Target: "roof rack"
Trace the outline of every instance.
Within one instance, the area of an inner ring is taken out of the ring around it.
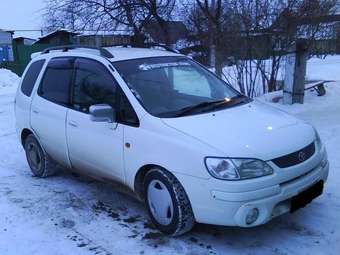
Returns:
[[[158,47],[162,48],[167,51],[174,53],[180,53],[179,51],[168,46],[164,44],[156,43],[146,43],[141,46],[143,48],[147,48]],[[127,43],[123,44],[113,45],[113,47],[119,47],[117,46],[126,47],[133,47],[133,45],[132,44],[128,44]]]
[[[114,58],[114,56],[107,50],[103,48],[97,47],[88,46],[82,45],[66,45],[62,46],[59,46],[46,48],[41,54],[46,54],[51,52],[49,51],[57,50],[61,50],[62,52],[66,52],[70,50],[77,49],[82,49],[80,48],[87,49],[99,50],[101,56],[107,58]]]

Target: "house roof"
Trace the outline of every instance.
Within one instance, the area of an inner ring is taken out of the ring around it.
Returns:
[[[29,40],[36,41],[36,39],[31,38],[27,37],[23,37],[22,36],[14,38],[14,40],[26,39]]]
[[[8,30],[0,29],[0,32],[7,32],[13,34],[14,34],[14,31],[12,30]]]
[[[71,30],[63,29],[60,29],[53,31],[41,37],[39,37],[39,40],[51,37],[55,35],[55,34],[62,33],[66,33],[74,35],[78,35],[78,33],[70,31]]]
[[[106,31],[102,30],[96,31],[81,31],[83,32],[76,35],[79,37],[96,36],[110,36],[125,35],[129,36],[133,35],[133,30],[130,28],[121,26],[121,27],[118,28],[111,31]]]

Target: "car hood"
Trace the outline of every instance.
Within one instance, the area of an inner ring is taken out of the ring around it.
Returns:
[[[221,110],[214,112],[176,118],[167,118],[162,120],[165,124],[187,135],[191,136],[216,149],[224,156],[229,157],[237,157],[256,158],[264,160],[270,160],[296,151],[310,144],[315,138],[315,133],[312,126],[297,119],[289,114],[257,101],[254,101],[248,104]],[[216,155],[206,155],[209,156],[218,156]]]

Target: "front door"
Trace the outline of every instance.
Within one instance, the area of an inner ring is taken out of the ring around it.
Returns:
[[[99,122],[95,122],[91,121],[89,113],[89,106],[97,104],[108,104],[115,109],[117,101],[117,91],[118,85],[111,74],[103,64],[94,60],[83,58],[78,58],[75,62],[75,72],[71,108],[68,112],[67,117],[67,139],[69,150],[69,155],[72,166],[87,173],[108,178],[113,178],[120,181],[124,181],[123,146],[123,125],[117,123]]]

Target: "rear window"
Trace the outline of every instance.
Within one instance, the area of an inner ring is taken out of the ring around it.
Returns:
[[[34,86],[38,77],[45,62],[45,60],[40,60],[35,62],[30,65],[27,72],[23,79],[22,86],[21,84],[21,89],[22,93],[29,97],[30,97]]]
[[[39,95],[48,100],[55,103],[68,106],[70,103],[70,92],[72,79],[74,58],[55,58],[49,62],[39,89]]]

